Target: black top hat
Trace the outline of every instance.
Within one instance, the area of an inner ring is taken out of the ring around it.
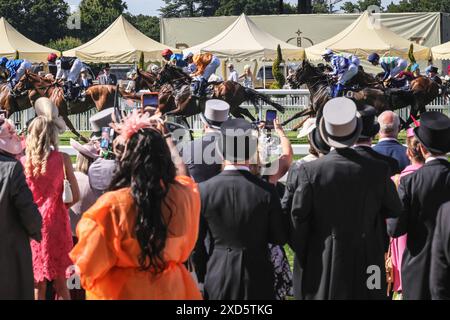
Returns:
[[[110,69],[110,64],[108,63],[106,63],[104,69]]]
[[[361,133],[360,138],[372,138],[377,135],[380,129],[380,124],[376,121],[377,112],[375,108],[369,105],[365,105],[359,110],[358,111],[361,117],[363,124],[363,128]]]
[[[222,124],[220,128],[221,134],[221,138],[219,142],[219,149],[224,159],[231,162],[246,161],[253,157],[257,149],[257,138],[254,134],[252,124],[244,119],[229,119]]]
[[[445,154],[450,152],[450,119],[442,113],[438,112],[430,111],[431,112],[426,112],[421,115],[421,121],[420,126],[415,128],[414,132],[419,141],[422,143],[429,152],[437,154]]]
[[[325,141],[323,139],[318,128],[314,128],[309,134],[309,140],[314,149],[319,153],[325,155],[329,153],[331,149],[329,145],[327,145]]]

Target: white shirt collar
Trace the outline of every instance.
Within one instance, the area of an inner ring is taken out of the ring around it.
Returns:
[[[399,141],[395,138],[385,137],[387,138],[383,138],[379,139],[379,142],[386,141]]]
[[[425,163],[431,162],[431,161],[440,159],[442,160],[446,160],[447,162],[447,158],[444,156],[440,156],[436,157],[430,157],[425,160]]]
[[[250,171],[250,170],[247,166],[233,165],[227,165],[224,167],[224,171]]]

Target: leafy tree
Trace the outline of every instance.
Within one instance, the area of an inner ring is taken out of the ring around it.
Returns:
[[[4,17],[10,24],[27,37],[39,43],[45,43],[51,40],[64,36],[67,30],[66,23],[69,15],[68,11],[69,7],[67,3],[63,0],[0,0],[0,16]]]
[[[129,13],[124,13],[124,17],[139,30],[146,35],[151,38],[157,41],[160,41],[160,22],[158,17],[142,15],[142,14],[137,15],[133,15]]]
[[[387,6],[387,11],[390,12],[445,12],[450,13],[450,0],[402,0],[397,4],[392,3]]]
[[[277,56],[273,63],[272,70],[273,75],[276,82],[272,85],[271,89],[282,89],[285,83],[285,77],[284,77],[281,65],[284,61],[283,60],[282,53],[280,45],[278,45],[277,48]]]
[[[221,5],[215,14],[216,16],[225,15],[239,15],[243,13],[249,15],[258,15],[265,14],[269,15],[274,14],[278,14],[279,4],[279,0],[221,0]],[[284,9],[284,13],[294,13],[296,9],[286,2],[283,7]]]
[[[197,9],[200,5],[200,1],[190,0],[164,0],[166,5],[160,8],[161,14],[165,17],[193,17],[199,15]]]
[[[341,8],[343,10],[347,13],[362,12],[366,10],[371,6],[376,6],[380,8],[380,11],[384,10],[383,9],[381,0],[360,0],[356,2],[358,3],[346,2],[345,2]]]
[[[61,52],[75,48],[81,45],[82,45],[82,41],[78,38],[77,38],[66,36],[66,37],[59,39],[50,41],[46,46],[52,48]]]
[[[94,37],[106,29],[120,15],[127,9],[126,3],[121,0],[82,0],[80,4],[81,18],[81,29],[76,31],[75,34],[82,39],[86,41]]]
[[[330,8],[327,0],[317,0],[312,2],[312,13],[330,13]]]

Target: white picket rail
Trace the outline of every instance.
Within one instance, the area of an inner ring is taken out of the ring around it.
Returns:
[[[279,113],[279,120],[283,121],[308,106],[310,102],[310,96],[309,91],[305,89],[291,90],[259,90],[258,91],[271,97],[276,102],[285,107],[285,114]],[[90,131],[89,118],[97,112],[93,109],[84,113],[68,116],[78,131]],[[450,102],[448,98],[439,97],[427,106],[427,110],[439,111],[450,115]],[[34,110],[29,109],[14,114],[13,119],[19,129],[25,127],[27,122],[35,116]],[[120,99],[121,108],[127,110],[140,107],[140,102]],[[190,127],[194,130],[201,130],[202,126],[199,116],[193,116],[188,119]],[[406,119],[409,114],[407,108],[396,111],[402,118]],[[255,116],[255,109],[252,104],[245,103],[241,106],[249,109]],[[264,118],[264,109],[273,108],[263,102],[263,110],[259,116]],[[286,129],[291,129],[295,122],[288,125]]]

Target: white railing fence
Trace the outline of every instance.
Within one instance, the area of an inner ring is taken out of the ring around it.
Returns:
[[[309,91],[304,89],[296,90],[257,90],[269,96],[273,99],[272,100],[285,107],[285,114],[278,113],[279,120],[282,122],[308,106],[310,101]],[[89,118],[97,112],[93,109],[84,113],[68,116],[78,131],[90,131]],[[432,111],[438,111],[450,115],[450,101],[444,97],[439,97],[427,106],[427,110]],[[14,114],[13,119],[19,129],[24,128],[27,122],[35,116],[34,110],[29,109]],[[194,116],[187,119],[192,130],[202,130],[202,125],[199,116]],[[127,110],[140,107],[140,102],[136,102],[120,99],[120,105],[123,110]],[[409,115],[409,111],[407,107],[396,112],[405,120]],[[255,114],[255,109],[252,104],[244,103],[241,106],[249,109],[254,116]],[[265,110],[273,107],[263,103],[263,109],[260,114],[260,118],[265,116]],[[291,123],[285,127],[290,130],[297,122],[298,120]]]

